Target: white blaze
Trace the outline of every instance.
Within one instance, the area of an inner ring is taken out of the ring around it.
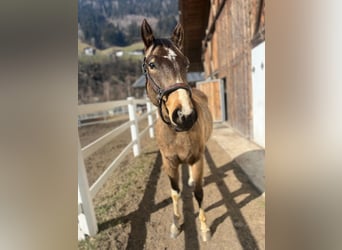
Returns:
[[[181,104],[182,108],[182,114],[186,116],[191,114],[192,112],[192,105],[191,107],[190,102],[187,90],[183,89],[179,89],[177,90],[178,94],[179,100]]]
[[[169,48],[167,48],[168,53],[166,57],[165,55],[164,58],[168,58],[169,60],[174,61],[176,57],[177,56],[175,52]]]

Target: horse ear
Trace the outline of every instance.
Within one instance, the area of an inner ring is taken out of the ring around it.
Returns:
[[[179,23],[178,23],[175,28],[172,35],[171,39],[180,50],[182,50],[183,46],[184,35],[184,31],[182,25]]]
[[[141,36],[145,45],[145,49],[146,49],[152,45],[154,38],[152,29],[146,20],[147,19],[144,19],[141,26]]]

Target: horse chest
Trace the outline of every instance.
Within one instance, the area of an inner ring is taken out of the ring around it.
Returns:
[[[157,136],[158,143],[161,151],[169,158],[175,158],[179,159],[180,163],[189,163],[191,164],[198,160],[202,150],[199,141],[199,139],[186,133],[165,133],[160,135],[160,137]]]

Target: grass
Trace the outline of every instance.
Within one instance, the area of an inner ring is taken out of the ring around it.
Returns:
[[[83,42],[78,39],[78,53],[79,55],[83,53],[83,50],[87,47],[94,47],[90,45]]]
[[[93,56],[87,56],[83,54],[83,52],[84,48],[89,47],[95,48],[92,46],[87,44],[82,42],[83,41],[78,40],[78,56],[80,61],[86,63],[104,63],[113,60],[109,57],[116,51],[121,51],[125,52],[123,56],[119,58],[121,58],[125,60],[141,60],[142,56],[140,55],[129,55],[128,52],[130,52],[143,49],[143,43],[141,42],[134,43],[128,46],[124,47],[115,46],[102,50],[96,49],[96,54]]]
[[[141,42],[137,42],[125,47],[121,47],[117,46],[111,47],[101,51],[102,54],[105,55],[109,55],[113,53],[115,51],[120,51],[129,52],[137,50],[142,50],[143,48],[143,43]]]
[[[112,61],[110,57],[97,53],[93,56],[81,55],[78,56],[79,62],[86,63],[104,63]]]
[[[95,206],[95,212],[97,217],[99,221],[106,220],[109,213],[113,206],[120,205],[122,200],[130,198],[132,192],[136,192],[137,184],[140,178],[145,175],[147,170],[152,166],[153,163],[152,158],[143,154],[137,158],[135,158],[133,162],[127,166],[124,176],[120,176],[125,180],[120,182],[120,188],[115,192],[111,192],[107,193],[103,196],[99,195],[99,202],[97,206]],[[108,189],[108,186],[103,188]],[[111,187],[109,190],[113,190]]]
[[[99,224],[110,220],[117,217],[119,219],[107,229],[99,232],[98,234],[93,237],[86,237],[86,239],[78,242],[78,249],[113,249],[113,244],[116,244],[116,237],[119,237],[126,233],[121,230],[128,230],[129,225],[128,221],[120,220],[120,216],[126,215],[135,210],[145,191],[146,185],[155,162],[156,157],[158,153],[155,140],[146,140],[149,142],[144,147],[141,155],[135,158],[128,159],[128,162],[124,161],[121,166],[112,173],[112,175],[100,191],[94,198],[94,207],[97,220]],[[114,247],[116,249],[120,249],[120,247]],[[131,197],[134,193],[135,198]]]

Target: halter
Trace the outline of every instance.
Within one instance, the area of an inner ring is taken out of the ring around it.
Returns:
[[[142,71],[146,78],[146,89],[148,80],[150,80],[151,86],[154,91],[157,95],[159,113],[161,118],[164,122],[170,126],[171,126],[171,122],[166,120],[165,119],[162,113],[162,111],[163,97],[166,96],[166,99],[173,92],[179,89],[183,89],[187,90],[191,98],[192,93],[191,88],[188,84],[184,83],[176,83],[171,85],[166,88],[161,88],[154,80],[150,75],[147,69],[146,68],[146,57],[144,57],[144,60],[142,66]]]

